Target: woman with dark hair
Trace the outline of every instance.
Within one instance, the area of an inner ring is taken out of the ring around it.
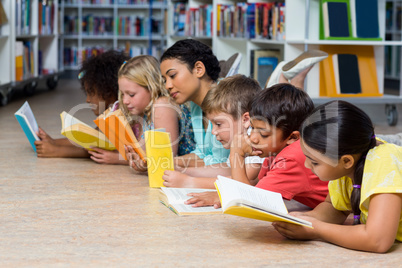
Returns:
[[[208,46],[198,41],[190,39],[185,39],[177,42],[172,46],[162,55],[160,67],[165,84],[173,100],[178,104],[183,104],[190,101],[190,108],[195,138],[196,146],[195,150],[189,154],[176,158],[176,165],[184,167],[191,167],[208,165],[226,162],[230,151],[224,148],[211,133],[212,125],[204,115],[200,107],[203,100],[208,91],[216,84],[220,72],[219,61]]]
[[[329,194],[326,201],[317,206],[314,210],[304,213],[297,212],[292,214],[312,222],[314,229],[278,222],[273,224],[277,231],[286,237],[293,239],[321,239],[348,248],[359,250],[382,253],[388,251],[396,239],[402,242],[402,147],[396,145],[383,142],[375,137],[373,124],[367,114],[352,104],[342,101],[333,101],[316,108],[304,122],[301,131],[301,146],[306,158],[305,166],[309,168],[323,181],[329,181]],[[354,226],[343,225],[351,211],[354,215]]]
[[[83,62],[79,74],[79,78],[82,88],[86,94],[86,102],[90,105],[93,112],[97,116],[102,113],[118,99],[118,71],[122,64],[130,58],[124,53],[112,50],[109,50],[104,53],[90,57]],[[109,151],[98,148],[94,148],[91,154],[85,149],[72,144],[67,138],[54,139],[46,133],[43,129],[39,128],[38,136],[41,140],[35,142],[38,157],[58,158],[71,157],[84,158],[91,157],[95,162],[109,164],[127,164],[127,161],[123,161],[119,159],[119,155],[117,151]]]

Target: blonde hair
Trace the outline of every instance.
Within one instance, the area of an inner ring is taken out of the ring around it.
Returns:
[[[160,70],[158,61],[155,57],[148,55],[140,55],[130,59],[121,66],[118,74],[118,78],[125,78],[131,81],[148,90],[151,96],[151,100],[149,104],[145,108],[144,113],[146,116],[149,124],[152,120],[152,107],[156,100],[161,97],[169,97],[170,95],[166,88],[165,88]],[[121,91],[119,91],[118,98],[119,102],[119,106],[127,117],[132,120],[127,108],[124,104],[122,100],[123,95]]]
[[[261,88],[259,84],[255,79],[247,77],[244,75],[238,74],[236,75],[225,78],[218,83],[218,85],[210,89],[206,95],[201,105],[202,110],[206,113],[221,112],[229,114],[233,117],[234,120],[238,120],[244,113],[248,111],[248,105],[249,103],[257,93],[261,91]]]

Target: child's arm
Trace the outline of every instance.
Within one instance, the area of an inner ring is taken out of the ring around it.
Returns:
[[[193,177],[178,171],[173,171],[167,170],[162,177],[163,181],[164,179],[163,185],[167,187],[184,188],[194,188],[211,189],[215,189],[214,181],[215,182],[216,181],[216,177],[209,178],[201,177]]]
[[[256,182],[255,179],[258,175],[261,165],[250,164],[246,165],[245,162],[246,155],[257,155],[252,151],[252,147],[249,145],[248,138],[244,134],[240,134],[233,137],[233,140],[231,146],[229,158],[230,160],[232,179],[251,185]]]
[[[117,150],[111,151],[110,151],[95,147],[93,147],[91,151],[88,151],[92,160],[100,164],[113,164],[124,165],[128,165],[128,161],[123,158]]]
[[[178,110],[180,108],[173,106],[175,105],[170,104],[168,97],[160,97],[153,105],[153,121],[155,129],[163,128],[169,133],[171,138],[172,144],[173,155],[176,156],[178,151],[179,139],[179,123],[178,119],[179,117]]]
[[[199,177],[203,178],[210,177],[215,177],[215,179],[218,175],[227,176],[225,177],[231,176],[231,170],[229,166],[225,163],[219,163],[221,164],[216,164],[200,167],[177,168],[176,170],[181,171],[181,172],[193,177]]]
[[[205,164],[203,160],[195,154],[194,153],[190,153],[182,156],[179,156],[174,158],[174,163],[175,167],[183,168],[192,167],[201,167],[205,166]]]
[[[376,194],[371,197],[369,207],[370,214],[367,220],[366,224],[352,225],[338,225],[320,221],[314,218],[302,217],[312,222],[314,229],[311,229],[300,226],[278,222],[273,223],[274,227],[283,235],[292,239],[322,239],[335,244],[348,248],[359,250],[382,253],[386,252],[393,245],[398,230],[402,207],[402,194]],[[316,216],[321,217],[320,213],[314,209]]]
[[[39,126],[39,130],[37,134],[41,141],[47,142],[54,145],[67,146],[72,146],[77,147],[66,138],[54,139],[49,135],[42,129]]]

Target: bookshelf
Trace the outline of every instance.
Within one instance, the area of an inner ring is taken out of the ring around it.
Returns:
[[[219,60],[229,58],[233,53],[240,52],[243,56],[239,71],[239,73],[250,75],[251,69],[251,55],[253,50],[277,49],[283,60],[292,60],[307,49],[319,49],[324,45],[329,45],[343,47],[352,46],[373,46],[379,93],[384,94],[384,85],[386,61],[385,50],[388,46],[399,52],[402,45],[401,30],[396,33],[399,37],[391,41],[386,39],[386,2],[397,2],[396,6],[402,6],[401,0],[378,0],[378,11],[380,40],[331,40],[320,40],[320,0],[286,0],[280,1],[258,0],[241,1],[223,0],[212,0],[214,16],[213,37],[208,41]],[[285,35],[269,39],[236,34],[221,36],[219,32],[217,22],[217,13],[219,5],[237,6],[243,2],[248,3],[271,3],[275,2],[284,4],[285,24]],[[395,104],[402,103],[402,85],[397,95],[385,95],[381,97],[348,97],[343,99],[356,104],[385,104],[388,123],[392,125],[396,124],[397,111]],[[317,63],[307,76],[305,88],[316,104],[323,103],[334,98],[320,97],[320,67]],[[175,1],[169,3],[169,46],[181,38],[188,38],[189,36],[176,36],[173,25]],[[189,6],[205,4],[205,1],[199,1],[187,0]],[[400,9],[396,9],[394,17],[398,18]],[[400,79],[400,71],[394,74],[395,78]]]
[[[128,0],[105,0],[101,1],[87,0],[65,0],[61,2],[60,10],[62,34],[60,40],[60,49],[61,53],[60,66],[61,70],[78,70],[81,62],[87,57],[93,54],[100,53],[109,49],[114,49],[126,51],[132,56],[143,54],[149,54],[159,58],[166,47],[167,42],[165,24],[167,6],[164,0],[146,0],[142,1]]]
[[[2,69],[0,76],[0,88],[1,104],[6,105],[10,99],[13,90],[17,88],[22,88],[27,96],[33,95],[38,84],[39,80],[45,80],[49,89],[53,89],[57,86],[58,76],[58,21],[57,17],[58,13],[58,0],[47,0],[43,1],[35,0],[1,0],[8,22],[1,26],[0,45],[0,57],[2,64],[9,67]]]
[[[213,46],[214,34],[216,30],[214,29],[215,19],[213,14],[216,14],[213,0],[184,0],[182,1],[168,0],[167,25],[167,33],[168,31],[167,43],[168,47],[172,45],[178,40],[188,38],[196,39],[201,42],[202,42],[211,47]]]

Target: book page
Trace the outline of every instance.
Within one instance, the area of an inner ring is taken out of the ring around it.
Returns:
[[[187,196],[187,194],[192,193],[199,193],[209,191],[216,192],[215,190],[209,189],[189,188],[173,188],[161,187],[161,191],[163,191],[168,198],[170,204],[182,204],[187,200],[191,198],[191,196]]]
[[[62,129],[64,129],[73,125],[77,124],[81,124],[90,128],[93,128],[81,121],[64,111],[63,111],[61,115],[62,119]]]
[[[229,207],[238,203],[242,203],[251,205],[262,208],[265,210],[286,214],[288,213],[286,207],[282,198],[281,194],[262,189],[233,180],[222,176],[218,176],[216,183],[220,193],[222,202],[222,207],[224,210]]]
[[[39,130],[37,122],[31,109],[27,101],[23,104],[23,106],[15,113],[20,115],[26,119],[28,126],[30,129],[36,140],[40,140],[37,134]]]
[[[186,188],[172,188],[162,187],[161,190],[167,197],[170,205],[174,207],[179,213],[195,213],[218,212],[222,212],[222,209],[216,209],[212,206],[204,207],[192,207],[192,205],[187,205],[183,203],[192,197],[186,194],[193,193],[197,193],[209,191],[216,192],[215,190],[209,189]]]

